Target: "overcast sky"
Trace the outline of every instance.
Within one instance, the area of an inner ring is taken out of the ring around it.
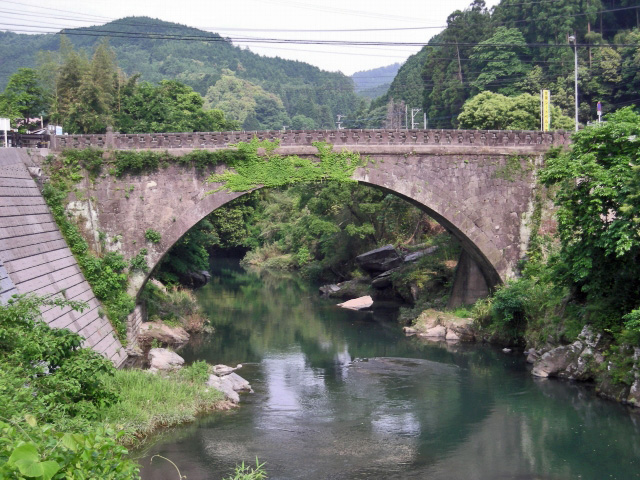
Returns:
[[[403,42],[426,42],[445,25],[447,16],[455,10],[467,8],[471,0],[211,0],[30,0],[20,1],[0,0],[0,30],[11,30],[20,33],[51,32],[66,28],[103,24],[109,21],[128,16],[147,16],[216,32],[224,36],[289,39]],[[248,48],[260,54],[304,61],[330,71],[340,71],[347,74],[404,61],[408,56],[418,51],[420,47],[391,46],[277,45],[263,45],[251,43]],[[343,30],[348,29],[410,29],[408,30],[345,32],[309,31],[314,30]],[[486,0],[489,7],[497,4],[499,0]]]

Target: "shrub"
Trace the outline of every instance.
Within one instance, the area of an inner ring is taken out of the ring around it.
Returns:
[[[117,393],[104,385],[103,378],[114,374],[113,364],[93,350],[81,348],[83,340],[81,336],[66,329],[53,329],[41,320],[39,308],[44,306],[69,307],[81,311],[87,305],[62,299],[44,299],[33,296],[17,296],[4,306],[0,306],[0,352],[2,357],[0,370],[7,370],[11,375],[22,379],[23,383],[18,390],[0,389],[0,400],[6,400],[3,405],[11,405],[14,412],[25,410],[32,412],[42,420],[51,421],[62,416],[73,416],[80,413],[86,418],[94,416],[97,407],[114,403],[118,398]]]
[[[103,164],[103,150],[88,148],[81,150],[69,149],[62,152],[62,155],[64,164],[72,170],[77,171],[78,167],[81,167],[88,171],[91,178],[94,179],[99,175]]]
[[[4,422],[0,420],[0,478],[39,478],[45,480],[53,478],[95,478],[115,480],[128,480],[139,477],[139,466],[128,457],[128,451],[117,443],[118,434],[109,427],[94,427],[86,429],[81,433],[75,433],[59,431],[53,424],[39,424],[33,416],[27,414],[24,421]]]
[[[636,309],[631,312],[623,317],[624,324],[624,328],[621,337],[623,341],[632,345],[640,346],[640,309]]]
[[[130,260],[130,271],[140,271],[144,273],[148,272],[149,268],[146,259],[146,255],[148,254],[148,250],[143,247],[137,255]]]
[[[156,244],[160,242],[161,238],[161,234],[155,230],[153,229],[147,229],[145,232],[145,236],[146,240],[152,242],[150,243]]]

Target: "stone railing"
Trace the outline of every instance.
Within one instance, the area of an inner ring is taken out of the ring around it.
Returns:
[[[308,146],[317,141],[322,141],[336,145],[354,146],[365,145],[419,145],[475,147],[480,146],[491,147],[558,146],[570,144],[570,133],[562,131],[550,132],[531,131],[473,130],[349,130],[338,130],[226,132],[190,133],[122,134],[109,132],[95,135],[67,135],[51,137],[51,148],[55,150],[92,148],[125,150],[130,149],[161,149],[200,148],[209,149],[224,148],[239,142],[247,142],[256,137],[261,140],[279,140],[281,146]]]

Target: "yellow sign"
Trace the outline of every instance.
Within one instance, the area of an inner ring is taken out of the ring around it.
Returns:
[[[544,90],[540,93],[542,93],[542,130],[546,132],[551,129],[551,109],[550,90]]]

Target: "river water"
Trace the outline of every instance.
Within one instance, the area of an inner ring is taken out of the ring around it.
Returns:
[[[180,352],[188,363],[202,358],[210,363],[243,364],[239,374],[250,381],[256,393],[243,395],[239,409],[207,416],[195,424],[169,431],[140,455],[144,480],[179,479],[176,469],[159,458],[149,465],[149,457],[157,453],[171,459],[189,480],[219,479],[229,476],[237,462],[264,462],[270,479],[622,479],[640,478],[640,417],[614,403],[598,399],[591,390],[565,382],[533,379],[521,355],[509,354],[488,346],[431,344],[403,334],[391,309],[378,309],[372,313],[345,311],[317,295],[317,290],[298,278],[246,272],[232,262],[217,261],[212,282],[198,292],[200,302],[215,325],[215,334],[201,337]]]

